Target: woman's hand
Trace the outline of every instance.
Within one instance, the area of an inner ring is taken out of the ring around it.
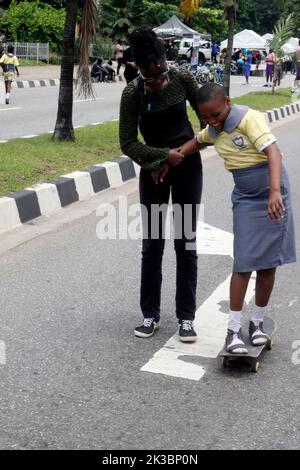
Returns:
[[[169,164],[173,166],[177,166],[183,162],[184,156],[180,151],[180,149],[172,149],[170,150],[169,151],[168,158],[167,160]]]
[[[283,213],[285,210],[285,208],[280,190],[273,190],[271,189],[270,191],[268,205],[268,215],[271,221],[272,220],[281,220],[283,217]]]
[[[151,176],[153,181],[156,186],[159,182],[161,183],[163,182],[165,177],[169,171],[170,167],[168,163],[164,163],[160,169],[158,170],[151,171]]]

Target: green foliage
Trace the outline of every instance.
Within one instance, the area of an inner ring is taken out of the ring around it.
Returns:
[[[99,36],[97,36],[95,40],[90,46],[89,51],[89,57],[92,58],[100,57],[106,60],[112,59],[114,55],[115,45],[115,41],[114,41],[110,38]]]
[[[295,12],[295,26],[294,35],[300,36],[300,0],[270,0],[266,1],[260,0],[237,0],[238,5],[236,30],[239,31],[243,29],[252,29],[261,34],[269,33],[273,30],[275,23],[279,20],[281,16],[287,16],[290,12]],[[211,8],[222,8],[222,0],[205,0],[204,7]]]
[[[65,10],[61,9],[57,10],[45,3],[36,0],[32,2],[28,1],[17,2],[16,0],[13,0],[0,21],[0,26],[6,30],[6,39],[9,41],[50,43],[51,47],[55,49],[62,41],[65,17]]]
[[[136,28],[140,26],[144,23],[144,7],[143,0],[102,0],[100,3],[100,32],[105,35],[122,39],[126,39],[131,32]]]
[[[153,27],[158,26],[162,24],[168,20],[171,16],[175,15],[180,18],[179,10],[177,5],[175,5],[168,3],[164,3],[156,1],[152,2],[146,0],[142,3],[144,3],[144,23]]]
[[[285,18],[281,18],[276,24],[273,31],[273,38],[269,42],[269,47],[273,49],[275,53],[278,57],[283,57],[284,54],[281,48],[288,40],[293,35],[294,27],[294,14],[290,14]]]
[[[214,41],[218,41],[222,40],[227,37],[228,33],[228,27],[227,22],[222,22],[221,19],[223,11],[219,9],[212,9],[200,7],[198,8],[196,13],[191,19],[188,24],[190,26],[201,33],[207,33],[212,35]]]

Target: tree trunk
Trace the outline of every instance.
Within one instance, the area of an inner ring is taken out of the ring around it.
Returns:
[[[227,8],[227,14],[229,31],[227,47],[227,53],[225,61],[224,80],[224,86],[227,96],[230,96],[230,88],[231,66],[233,48],[233,45],[235,25],[235,10],[234,6]]]
[[[55,128],[53,135],[54,140],[74,141],[75,137],[72,120],[73,102],[73,75],[75,51],[75,38],[76,20],[78,8],[78,0],[68,0],[66,3],[66,16],[63,39],[63,48],[61,68],[59,93],[57,118]]]

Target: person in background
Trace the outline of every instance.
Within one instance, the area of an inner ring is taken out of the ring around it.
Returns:
[[[19,72],[18,68],[19,64],[18,58],[14,54],[14,48],[10,44],[7,48],[7,54],[2,54],[0,61],[1,67],[2,65],[5,84],[5,93],[6,91],[5,104],[9,104],[11,89],[12,82],[15,72],[19,78]]]
[[[260,52],[261,51],[253,51],[253,61],[256,65],[256,70],[259,70],[259,66],[260,66],[262,60],[262,56]]]
[[[109,74],[108,70],[103,66],[103,62],[102,58],[99,58],[93,63],[91,71],[91,76],[92,78],[96,78],[100,81],[98,82],[103,82],[107,77],[108,79]]]
[[[123,42],[121,39],[119,39],[115,47],[115,58],[117,62],[117,75],[120,81],[122,78],[120,74],[120,69],[123,63],[123,55],[124,51]]]
[[[214,42],[213,46],[212,44],[212,51],[211,55],[212,61],[213,63],[217,63],[217,59],[218,55],[220,52],[220,47],[217,42]]]
[[[138,70],[137,66],[135,62],[134,50],[133,50],[132,46],[129,46],[124,52],[122,62],[125,66],[124,76],[126,80],[127,84],[129,83],[136,78],[137,78],[138,74]]]
[[[109,62],[103,64],[103,67],[107,70],[108,74],[108,80],[113,81],[115,81],[116,72],[115,71],[112,65],[113,65],[112,60],[107,61]]]
[[[276,56],[272,48],[269,51],[269,54],[267,55],[265,60],[266,64],[266,84],[262,86],[266,87],[270,86],[272,86],[272,81],[274,70],[274,65],[276,61]]]
[[[299,44],[296,49],[295,57],[296,61],[296,75],[294,83],[293,90],[291,91],[295,91],[299,88],[300,78],[300,41],[299,39]]]
[[[166,40],[165,43],[166,56],[168,61],[171,61],[172,59],[172,47],[169,40]]]
[[[273,85],[273,91],[276,86],[280,87],[278,86],[280,86],[283,75],[283,69],[284,59],[281,57],[277,57],[276,60],[274,68]]]
[[[249,85],[249,77],[251,73],[251,66],[253,58],[252,53],[253,52],[248,51],[248,53],[245,49],[244,54],[244,61],[243,70],[243,74],[246,80],[246,85]]]

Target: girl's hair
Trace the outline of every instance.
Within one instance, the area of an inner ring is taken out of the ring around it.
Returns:
[[[150,28],[140,28],[133,32],[130,36],[130,43],[133,49],[134,49],[135,61],[138,66],[147,69],[151,63],[158,64],[163,60],[166,60],[166,53],[165,48],[163,43],[157,36],[154,31]]]

